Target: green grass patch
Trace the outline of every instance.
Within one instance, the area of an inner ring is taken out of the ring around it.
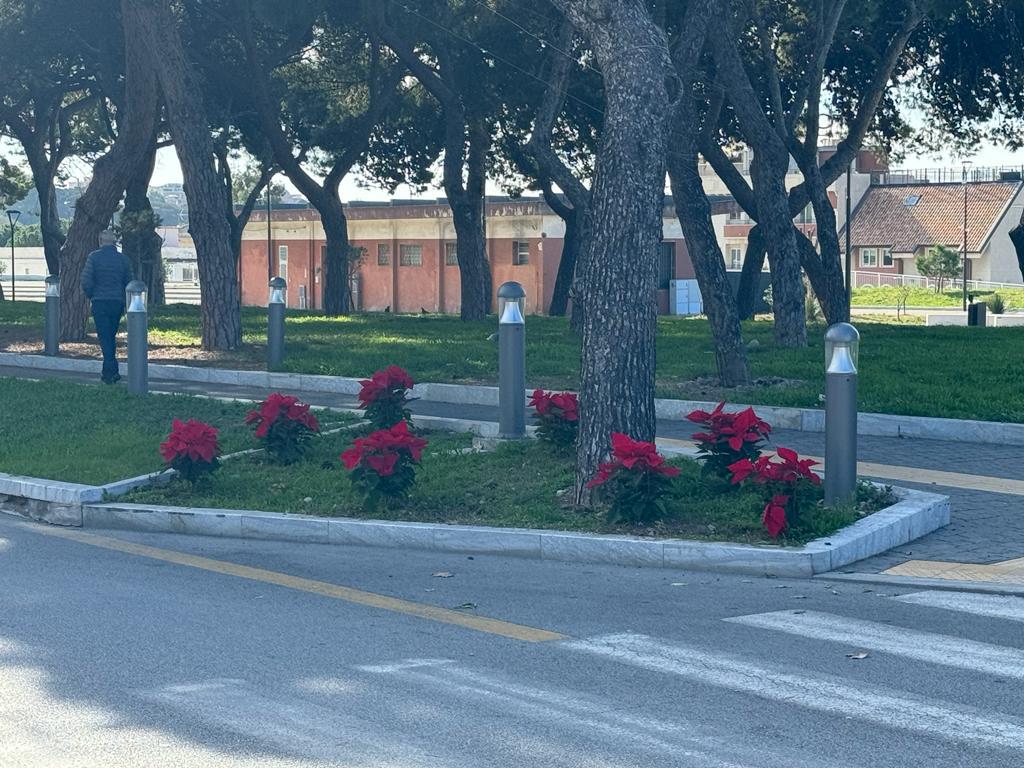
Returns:
[[[1018,361],[1024,344],[1024,328],[962,328],[862,322],[860,401],[861,411],[1024,423],[1024,373]],[[285,371],[363,377],[391,363],[406,367],[417,381],[452,383],[495,383],[497,376],[497,344],[487,338],[497,330],[495,319],[467,324],[454,317],[431,315],[360,314],[336,319],[289,309]],[[771,321],[745,322],[744,339],[754,343],[749,354],[753,386],[723,391],[714,385],[715,361],[707,320],[664,317],[658,319],[657,354],[657,390],[658,396],[817,408],[824,388],[823,325],[810,326],[807,349],[780,349],[773,342]],[[578,386],[580,349],[564,318],[530,317],[526,329],[528,382],[535,386],[573,389]],[[198,345],[199,334],[198,308],[179,305],[155,310],[151,322],[152,334]],[[244,337],[248,347],[216,364],[262,366],[266,319],[262,308],[246,308],[243,312]],[[22,329],[30,326],[29,315],[41,315],[40,304],[0,302],[0,330],[11,320]]]
[[[559,493],[573,486],[573,465],[570,456],[538,441],[506,444],[489,453],[460,453],[469,443],[468,436],[433,433],[417,476],[417,485],[404,506],[367,516],[338,457],[351,442],[352,434],[327,435],[316,440],[305,461],[286,467],[270,464],[259,454],[225,462],[213,476],[194,487],[178,480],[166,486],[136,491],[128,497],[131,502],[180,506],[243,509],[302,514],[505,527],[519,527],[755,543],[769,541],[760,521],[765,499],[757,490],[705,482],[696,463],[685,459],[672,461],[682,469],[668,504],[669,516],[657,525],[644,528],[609,524],[601,511],[580,510],[562,503]],[[866,507],[859,512],[851,508],[827,510],[817,506],[818,497],[809,499],[804,525],[787,533],[784,543],[796,545],[829,534],[859,519],[866,509],[874,510],[891,503],[889,497],[875,493],[864,498]]]
[[[910,287],[906,294],[906,306],[912,308],[962,308],[962,290],[945,290],[940,292],[924,287]],[[856,307],[895,307],[902,299],[903,292],[896,286],[861,286],[853,290],[852,304]],[[979,300],[983,300],[987,297],[997,293],[1004,298],[1009,308],[1024,309],[1024,288],[1002,288],[984,291],[968,290]]]
[[[255,446],[250,429],[242,421],[253,405],[180,395],[132,396],[121,386],[83,385],[53,380],[35,381],[0,378],[0,464],[0,472],[95,485],[108,483],[162,469],[164,464],[157,448],[169,431],[173,418],[195,418],[219,427],[221,449],[227,453]],[[347,416],[334,414],[329,422],[349,421]]]

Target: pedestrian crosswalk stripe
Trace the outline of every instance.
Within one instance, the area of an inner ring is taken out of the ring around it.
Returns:
[[[773,701],[861,719],[884,726],[908,730],[956,742],[966,742],[1024,752],[1024,722],[999,715],[989,716],[970,708],[930,700],[878,687],[856,684],[838,677],[790,672],[691,647],[664,643],[643,635],[627,633],[567,642],[564,647],[645,669],[678,676],[694,682],[715,686]]]
[[[839,642],[852,646],[893,654],[934,664],[971,670],[997,676],[1024,679],[1024,651],[975,641],[844,617],[826,613],[794,611],[790,610],[728,618],[728,622],[784,632],[807,638]]]
[[[962,593],[942,591],[926,591],[896,596],[892,598],[901,602],[967,613],[982,616],[1024,622],[1024,598],[994,595],[984,595],[973,593]]]

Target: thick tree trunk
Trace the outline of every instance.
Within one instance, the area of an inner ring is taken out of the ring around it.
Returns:
[[[480,124],[469,126],[469,153],[464,153],[465,129],[462,114],[455,110],[445,113],[446,125],[446,138],[443,183],[452,213],[456,236],[461,288],[460,316],[463,321],[483,320],[490,310],[492,287],[491,269],[487,257],[484,224],[484,194],[486,179],[486,155],[491,140],[487,126]],[[463,182],[463,156],[466,158],[467,179]]]
[[[771,270],[775,343],[782,347],[794,348],[806,346],[807,341],[804,304],[804,295],[800,261],[785,184],[785,179],[789,158],[785,151],[778,152],[766,146],[755,152],[751,168],[754,193],[757,199],[758,223],[763,228],[768,247],[768,257]]]
[[[1014,247],[1020,272],[1024,280],[1024,219],[1022,222],[1009,231],[1009,236]]]
[[[350,248],[347,226],[347,220],[336,189],[331,202],[324,201],[319,208],[326,238],[322,271],[323,310],[329,316],[345,315],[350,312],[349,260]]]
[[[850,311],[841,258],[836,216],[823,181],[815,152],[802,166],[806,186],[815,215],[818,243],[817,252],[802,233],[795,234],[801,254],[801,262],[829,324],[849,321]],[[804,248],[804,241],[810,248]]]
[[[81,276],[87,255],[98,247],[98,235],[108,226],[122,194],[137,168],[144,160],[158,115],[158,83],[149,58],[149,52],[131,10],[135,4],[132,0],[122,0],[122,20],[126,45],[126,64],[125,105],[117,139],[109,151],[93,165],[93,175],[88,187],[77,202],[74,217],[60,254],[61,276],[61,339],[67,341],[84,340],[88,313],[88,302],[81,288]]]
[[[563,218],[565,232],[560,259],[548,312],[550,316],[563,317],[567,314],[571,289],[574,278],[577,258],[580,242],[576,212],[569,208]]]
[[[158,224],[148,196],[148,188],[155,165],[156,145],[154,141],[144,162],[140,164],[134,176],[126,187],[124,208],[121,215],[122,249],[132,262],[134,275],[147,285],[149,306],[162,306],[166,303],[164,266],[162,260],[162,241],[155,228]]]
[[[741,321],[753,318],[762,294],[761,287],[761,277],[767,252],[767,248],[762,230],[759,225],[755,225],[748,234],[746,250],[736,297],[738,314]]]
[[[34,158],[27,154],[35,188],[38,196],[40,224],[46,263],[49,274],[60,275],[60,252],[65,240],[60,221],[53,174],[49,160],[45,155],[45,151],[40,147],[40,155]]]
[[[640,0],[553,0],[589,39],[605,79],[605,118],[592,195],[593,229],[586,246],[585,314],[583,328],[580,395],[581,417],[577,447],[577,500],[590,501],[585,486],[609,452],[611,432],[624,432],[637,439],[654,441],[655,433],[654,408],[657,256],[662,230],[668,121],[675,106],[667,88],[676,81],[669,58],[667,41]]]
[[[222,213],[222,192],[200,84],[192,67],[185,57],[176,21],[166,0],[135,0],[125,12],[133,15],[148,45],[164,97],[171,133],[182,168],[185,192],[189,208],[189,230],[196,244],[201,293],[202,347],[208,350],[235,350],[241,345],[240,294],[229,226]]]
[[[732,387],[748,383],[749,379],[746,350],[736,304],[712,221],[710,203],[703,189],[699,175],[696,149],[694,146],[687,154],[672,153],[668,161],[675,208],[700,288],[706,314],[711,326],[719,380],[723,387]],[[687,137],[677,136],[680,143],[690,141]]]

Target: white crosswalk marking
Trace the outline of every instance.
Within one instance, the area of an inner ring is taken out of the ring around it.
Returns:
[[[961,612],[983,616],[1024,622],[1024,598],[994,595],[982,595],[974,593],[962,593],[942,591],[927,591],[896,596],[891,599],[906,603]]]
[[[727,622],[784,632],[807,638],[840,642],[852,647],[868,649],[897,655],[939,665],[977,671],[1001,677],[1024,679],[1024,651],[980,642],[818,612],[781,611],[728,618]]]
[[[649,670],[676,675],[697,682],[757,696],[765,699],[861,719],[889,727],[901,728],[956,742],[967,742],[1010,749],[1024,754],[1024,722],[1001,716],[986,716],[972,709],[943,704],[877,687],[870,687],[827,675],[814,676],[789,672],[690,647],[664,643],[646,636],[627,633],[565,643],[566,647]]]

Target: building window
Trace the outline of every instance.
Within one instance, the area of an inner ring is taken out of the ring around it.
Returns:
[[[729,269],[736,270],[742,269],[743,263],[743,250],[739,247],[730,247],[730,264]]]
[[[278,246],[278,276],[286,280],[288,279],[288,246]]]
[[[184,282],[198,282],[197,267],[189,266],[183,266],[181,270],[181,280]]]
[[[377,244],[377,262],[378,266],[386,266],[390,265],[390,244],[382,243]]]
[[[658,290],[668,290],[670,286],[670,281],[675,279],[675,243],[663,242],[659,244],[658,257]]]
[[[418,244],[401,244],[399,247],[399,266],[422,266],[422,246]]]
[[[732,224],[746,224],[750,223],[750,219],[745,211],[737,209],[730,212],[728,215],[727,223]]]
[[[894,263],[892,253],[890,249],[882,249],[882,266],[888,267],[892,267]]]
[[[457,244],[456,242],[445,242],[445,266],[458,266]]]
[[[529,264],[529,243],[526,241],[513,241],[512,246],[512,265],[517,266]]]
[[[860,251],[861,258],[860,262],[862,267],[873,267],[877,266],[877,248],[861,248]]]

